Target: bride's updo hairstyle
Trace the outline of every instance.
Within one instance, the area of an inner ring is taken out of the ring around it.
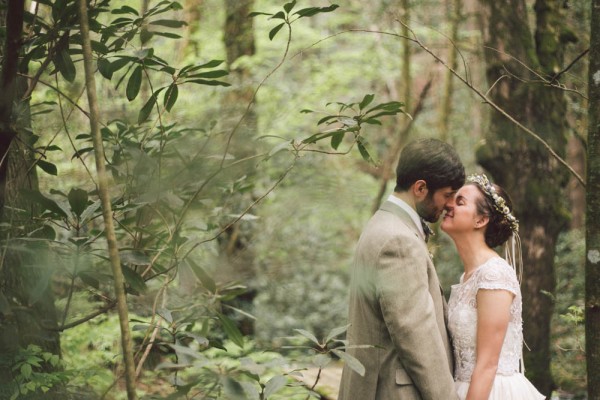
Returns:
[[[489,247],[494,248],[503,244],[510,238],[512,234],[518,232],[518,222],[512,212],[513,208],[512,201],[504,189],[495,184],[491,184],[485,175],[472,175],[467,178],[466,183],[476,186],[481,194],[476,202],[477,212],[481,215],[486,215],[489,219],[484,235],[485,241]]]

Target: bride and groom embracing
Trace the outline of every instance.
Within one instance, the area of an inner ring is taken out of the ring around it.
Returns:
[[[499,186],[491,184],[484,175],[471,175],[465,180],[464,168],[456,152],[449,144],[433,139],[426,139],[409,143],[402,151],[396,173],[396,189],[367,223],[358,242],[351,277],[348,341],[348,353],[357,358],[365,367],[364,377],[347,367],[343,370],[339,400],[540,400],[545,399],[522,374],[522,300],[515,266],[521,258],[518,240],[518,222],[514,217],[510,198]],[[452,291],[447,305],[426,243],[430,229],[421,221],[436,222],[445,210],[441,228],[453,239],[464,266],[464,273]],[[503,244],[507,250],[504,259],[493,249]]]

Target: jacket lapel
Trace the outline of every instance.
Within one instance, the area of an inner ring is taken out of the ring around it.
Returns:
[[[423,236],[413,220],[407,212],[399,206],[389,201],[386,201],[381,205],[380,210],[392,213],[398,217],[408,226],[410,230],[414,232],[416,236],[424,240]]]

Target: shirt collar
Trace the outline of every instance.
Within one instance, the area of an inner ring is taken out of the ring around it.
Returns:
[[[395,204],[403,209],[411,218],[417,227],[422,237],[425,238],[425,234],[422,225],[421,219],[416,211],[407,203],[401,199],[392,194],[390,194],[387,200]]]

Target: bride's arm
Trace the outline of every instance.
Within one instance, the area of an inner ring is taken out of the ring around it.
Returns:
[[[488,400],[496,373],[500,354],[510,318],[510,307],[515,295],[507,290],[500,290],[480,289],[477,293],[477,348],[476,362],[466,399],[471,400]]]

